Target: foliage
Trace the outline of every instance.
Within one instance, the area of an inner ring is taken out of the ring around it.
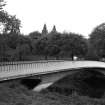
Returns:
[[[0,33],[19,33],[20,31],[20,25],[21,23],[19,19],[17,19],[15,15],[13,16],[9,14],[7,14],[9,13],[3,10],[3,6],[4,6],[7,4],[3,1],[5,0],[0,0]]]
[[[3,34],[4,37],[7,45],[8,45],[9,48],[16,49],[16,47],[18,43],[19,35],[15,33],[11,33],[9,34]]]
[[[40,56],[45,56],[45,59],[48,59],[48,57],[53,57],[57,59],[59,59],[61,57],[68,57],[73,59],[74,56],[76,56],[80,58],[85,56],[87,52],[87,46],[86,39],[85,39],[81,36],[77,34],[72,33],[64,35],[65,34],[57,33],[51,33],[46,36],[42,37],[43,36],[39,33],[35,32],[35,33],[30,34],[27,36],[26,36],[19,34],[13,33],[5,34],[1,35],[3,36],[5,40],[5,44],[12,50],[12,49],[15,50],[15,55],[12,55],[16,57],[16,59],[22,60],[23,58],[21,57],[25,56],[24,57],[30,54],[32,54]]]
[[[45,23],[42,32],[43,33],[40,33],[36,31],[31,33],[27,36],[21,35],[20,32],[20,20],[15,17],[17,16],[13,16],[7,13],[6,11],[2,10],[0,12],[0,24],[2,28],[1,31],[3,38],[4,42],[3,40],[3,44],[1,40],[1,53],[2,52],[6,52],[5,48],[2,48],[5,44],[6,45],[8,49],[7,51],[7,55],[5,56],[10,55],[12,59],[19,60],[24,60],[25,58],[25,56],[32,55],[30,54],[41,56],[45,56],[45,60],[46,59],[49,57],[53,57],[57,59],[58,59],[63,56],[65,57],[69,57],[73,59],[74,56],[83,57],[84,57],[87,51],[87,45],[84,38],[77,34],[72,33],[65,35],[56,31],[56,27],[55,25],[50,33],[48,33],[46,24]],[[8,53],[11,52],[15,52],[11,54]],[[1,5],[1,7],[3,6],[5,5]]]
[[[33,31],[35,32],[28,33],[30,34],[28,35],[30,39],[35,40],[41,37],[41,33],[37,31]]]
[[[90,40],[90,46],[92,50],[93,48],[93,51],[99,59],[104,58],[105,58],[105,24],[100,24],[102,25],[97,26],[90,35],[89,42]]]
[[[3,1],[5,0],[0,0],[0,10],[1,10],[4,8],[2,7],[6,5],[7,4]]]
[[[7,47],[3,36],[1,34],[0,37],[0,61],[3,60],[6,53]]]
[[[85,40],[87,39],[85,39],[81,36],[77,34],[71,33],[69,34],[64,37],[63,44],[62,48],[61,48],[64,55],[68,55],[68,57],[71,57],[73,59],[74,56],[81,57],[85,57],[85,56],[87,52],[87,44]]]
[[[9,15],[8,13],[4,11],[0,11],[0,23],[2,24],[0,24],[2,28],[1,32],[4,33],[19,33],[20,31],[20,20],[16,18],[16,16]]]
[[[29,54],[30,52],[30,48],[28,44],[21,44],[23,45],[18,44],[18,46],[16,48],[17,59],[20,61],[25,60],[25,56]]]
[[[48,41],[46,37],[43,38],[37,41],[36,46],[36,53],[39,55],[44,55],[45,57],[46,60],[48,55],[46,50],[47,49],[45,49],[48,44]]]
[[[86,39],[85,39],[81,36],[80,36],[77,34],[73,34],[73,33],[65,35],[63,35],[59,33],[51,33],[49,34],[45,37],[43,37],[37,41],[36,46],[36,50],[38,53],[39,54],[47,56],[45,57],[50,56],[52,56],[57,58],[57,59],[61,56],[71,57],[73,58],[75,56],[81,57],[85,57],[85,56],[87,52],[87,46]]]
[[[21,84],[20,84],[19,80],[14,80],[12,81],[6,81],[0,84],[0,105],[104,105],[105,103],[105,99],[104,97],[99,99],[97,98],[91,98],[87,96],[81,96],[77,94],[79,93],[74,92],[74,93],[68,96],[60,94],[57,92],[51,92],[47,90],[48,89],[41,91],[43,92],[37,92],[30,90],[29,90]],[[62,84],[64,83],[65,85],[64,81]],[[59,87],[61,86],[60,84]],[[68,85],[70,85],[69,83]]]

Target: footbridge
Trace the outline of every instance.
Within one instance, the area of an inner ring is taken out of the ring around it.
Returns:
[[[17,79],[21,79],[21,80],[24,84],[31,85],[29,84],[39,85],[33,90],[40,90],[40,85],[41,87],[41,88],[45,88],[48,84],[48,86],[55,82],[56,81],[66,76],[79,71],[88,69],[89,70],[94,70],[105,75],[105,64],[104,62],[94,61],[74,61],[58,60],[49,61],[51,60],[47,61],[32,61],[16,62],[1,62],[0,65],[0,81],[12,80]],[[46,86],[44,85],[47,84]]]

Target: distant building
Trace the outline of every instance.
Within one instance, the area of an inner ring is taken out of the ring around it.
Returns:
[[[46,36],[48,33],[47,27],[45,23],[42,30],[42,36]]]
[[[54,25],[52,30],[51,33],[56,34],[57,33],[56,28],[56,26]]]

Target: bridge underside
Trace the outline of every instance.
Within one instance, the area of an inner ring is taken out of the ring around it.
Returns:
[[[92,74],[94,74],[94,76],[98,76],[102,77],[100,76],[104,77],[105,73],[105,69],[103,68],[79,68],[75,70],[74,69],[72,70],[67,69],[69,70],[63,70],[59,72],[55,72],[46,74],[37,75],[30,77],[28,77],[21,79],[21,83],[26,86],[30,89],[33,89],[35,91],[39,91],[45,88],[46,88],[59,80],[67,76],[71,76],[73,74],[78,73],[83,71],[87,71],[91,73]]]

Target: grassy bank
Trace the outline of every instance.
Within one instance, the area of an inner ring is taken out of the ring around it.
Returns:
[[[12,81],[8,81],[6,82],[0,83],[0,105],[105,105],[105,98],[104,94],[100,97],[94,97],[90,96],[94,93],[91,92],[94,91],[94,92],[102,90],[102,88],[103,86],[96,88],[98,89],[94,88],[90,83],[89,85],[89,81],[87,82],[86,80],[89,80],[89,78],[94,77],[91,73],[87,71],[88,72],[76,73],[78,74],[68,76],[59,81],[58,81],[47,89],[44,90],[39,93],[37,92],[33,92],[33,91],[28,89],[24,86],[20,84],[20,82],[16,80]],[[103,88],[103,94],[105,90]],[[99,93],[95,94],[96,95]]]

